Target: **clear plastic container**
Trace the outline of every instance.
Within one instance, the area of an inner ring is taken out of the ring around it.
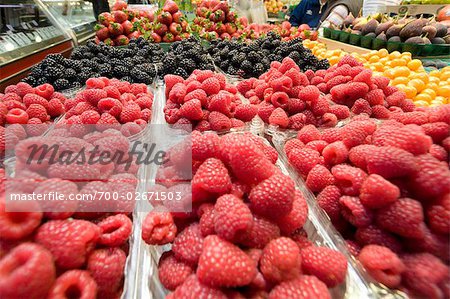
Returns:
[[[280,131],[273,133],[271,137],[272,142],[279,154],[279,158],[283,163],[285,170],[291,178],[295,180],[299,189],[300,189],[308,203],[311,218],[313,223],[317,223],[317,228],[323,228],[325,232],[324,235],[329,236],[333,241],[331,246],[343,253],[349,262],[349,270],[348,277],[350,277],[351,283],[347,290],[346,298],[409,298],[406,294],[400,291],[390,289],[379,283],[373,279],[355,257],[348,250],[345,242],[340,233],[336,230],[327,214],[321,209],[317,203],[315,195],[308,189],[305,182],[292,167],[289,162],[286,154],[284,150],[284,146],[286,142],[295,137]]]

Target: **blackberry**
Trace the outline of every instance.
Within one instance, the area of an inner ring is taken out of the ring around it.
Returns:
[[[177,68],[174,72],[173,74],[176,75],[183,77],[185,80],[188,76],[187,72],[183,69],[181,68]]]
[[[225,60],[226,61],[222,61],[219,66],[220,68],[221,69],[225,71],[227,70],[229,66],[229,62]]]
[[[122,51],[118,52],[121,54],[119,55],[121,58],[125,58],[132,57],[135,53],[136,55],[137,51],[133,51],[133,50],[129,48],[124,48],[126,49],[122,49]]]
[[[63,55],[58,53],[56,54],[50,54],[46,56],[46,59],[55,61],[55,62],[59,64],[63,64],[63,63],[65,59]]]
[[[112,65],[120,65],[122,64],[122,60],[117,58],[113,58],[109,60],[108,63]]]
[[[84,68],[85,67],[89,67],[91,70],[96,71],[97,71],[98,67],[98,63],[95,62],[91,60],[88,60],[83,63]]]
[[[253,68],[253,66],[251,62],[247,60],[245,60],[242,62],[241,69],[243,70],[247,73],[251,72]]]
[[[260,49],[260,45],[259,47],[258,43],[254,43],[256,42],[252,43],[247,47],[252,51],[258,51]]]
[[[237,75],[237,71],[238,71],[235,67],[231,66],[230,65],[227,71],[228,74],[233,75]]]
[[[79,71],[80,71],[83,66],[83,65],[80,61],[76,60],[68,59],[65,63],[65,64],[67,68],[71,68],[78,72]]]
[[[36,85],[41,85],[47,83],[48,83],[47,80],[47,78],[43,77],[38,77],[37,80]]]
[[[73,82],[71,86],[73,87],[71,88],[79,88],[83,85],[81,83],[76,81],[77,82]]]
[[[107,55],[111,58],[117,58],[121,57],[121,51],[117,48],[113,47],[109,47]]]
[[[45,77],[50,78],[57,79],[62,78],[64,74],[63,70],[59,67],[47,67],[44,71],[43,73]]]
[[[29,84],[33,87],[36,87],[37,86],[37,82],[36,78],[30,75],[31,76],[26,77],[21,81]]]
[[[255,75],[259,76],[264,73],[266,69],[262,63],[256,63],[254,67],[254,71]]]
[[[99,48],[99,47],[95,42],[91,41],[89,41],[88,43],[87,41],[86,47],[93,52],[97,52]]]
[[[66,79],[58,79],[54,81],[53,84],[54,89],[58,90],[59,91],[67,89],[70,87],[70,84],[68,80]]]
[[[98,72],[103,76],[108,77],[112,77],[112,66],[106,63],[104,64],[100,64],[98,68]]]
[[[248,52],[247,59],[252,62],[256,62],[260,60],[261,56],[256,53],[258,52],[252,51],[249,54]]]
[[[35,78],[39,78],[44,77],[44,71],[40,65],[38,65],[34,67],[31,70],[31,76],[32,74]]]
[[[79,48],[75,48],[72,53],[70,57],[72,58],[70,59],[74,59],[78,60],[82,59],[84,55],[83,51]]]
[[[126,81],[130,83],[134,83],[134,81],[132,77],[128,76],[125,76],[119,79],[122,81]]]
[[[68,79],[70,81],[74,81],[73,79],[77,76],[77,72],[73,69],[71,68],[67,68],[64,73],[63,76],[63,78]]]
[[[135,80],[133,81],[139,83],[151,84],[153,81],[153,77],[148,74],[144,72],[137,72],[135,73],[131,73],[131,77]]]
[[[92,52],[88,52],[84,54],[84,57],[88,59],[91,59],[95,57],[95,54],[91,53]]]
[[[115,67],[114,65],[113,72],[114,76],[116,76],[118,78],[124,77],[129,75],[129,69],[127,67],[120,65],[116,65]]]
[[[289,57],[296,62],[297,62],[301,59],[300,54],[296,51],[292,51],[294,52],[289,53],[288,57]]]

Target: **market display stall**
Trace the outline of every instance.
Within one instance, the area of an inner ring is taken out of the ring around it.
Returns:
[[[184,298],[449,298],[450,168],[450,47],[446,20],[408,17],[390,18],[382,14],[345,20],[343,28],[324,28],[316,31],[303,24],[297,28],[284,21],[274,24],[251,23],[234,8],[240,3],[215,0],[179,3],[169,0],[147,5],[131,5],[119,0],[111,4],[111,12],[101,13],[94,26],[89,2],[47,0],[1,5],[0,76],[0,298]],[[269,13],[279,13],[282,6],[290,3],[268,1]],[[398,32],[382,43],[375,40],[395,26]],[[411,38],[427,39],[430,43],[410,43]],[[393,36],[399,40],[395,49],[388,42]]]

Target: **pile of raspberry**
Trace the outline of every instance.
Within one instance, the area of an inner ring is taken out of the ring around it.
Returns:
[[[195,70],[191,76],[185,80],[181,76],[171,75],[165,75],[166,93],[166,97],[167,101],[164,110],[166,122],[170,124],[185,124],[192,125],[193,129],[201,131],[225,131],[231,128],[242,127],[257,114],[257,106],[248,104],[242,104],[241,100],[237,95],[237,88],[227,83],[224,75],[213,72],[209,70]]]
[[[0,125],[3,126],[11,124],[37,124],[50,123],[51,120],[61,115],[65,112],[64,105],[66,98],[63,94],[54,91],[53,85],[47,84],[40,85],[34,88],[26,83],[21,82],[16,85],[11,85],[5,88],[5,94],[0,94]],[[35,136],[33,131],[30,136]]]
[[[328,289],[345,282],[347,261],[344,255],[334,249],[313,245],[303,228],[308,216],[307,203],[291,178],[283,174],[274,164],[278,156],[276,151],[254,135],[232,133],[219,137],[216,133],[192,131],[193,178],[190,183],[184,186],[166,176],[154,190],[160,192],[186,189],[182,201],[192,204],[192,211],[170,212],[165,204],[159,205],[147,215],[142,225],[142,238],[147,244],[154,245],[171,244],[171,250],[164,252],[159,261],[158,270],[159,280],[167,290],[172,291],[166,298],[332,298]],[[181,159],[173,159],[167,167],[173,170],[183,167]]]
[[[412,101],[406,99],[405,94],[389,84],[389,79],[384,77],[372,77],[372,70],[366,69],[353,56],[347,55],[336,65],[327,70],[307,71],[303,74],[293,60],[285,57],[282,62],[275,61],[271,63],[271,68],[257,79],[253,78],[239,82],[237,86],[238,91],[248,99],[250,103],[258,106],[258,114],[264,122],[286,128],[298,130],[307,125],[313,125],[319,127],[334,127],[338,121],[349,117],[351,113],[358,115],[363,113],[369,116],[380,119],[388,119],[393,114],[401,112],[412,112],[415,106]]]
[[[374,278],[388,287],[404,290],[412,296],[434,298],[444,298],[448,296],[450,212],[450,173],[449,166],[450,136],[450,104],[421,111],[426,121],[420,124],[404,124],[395,120],[387,120],[378,125],[371,118],[359,116],[341,128],[331,128],[320,131],[312,125],[305,126],[298,133],[297,138],[286,141],[284,149],[290,163],[305,180],[308,188],[316,195],[317,203],[328,215],[334,225],[348,241],[349,250],[356,256]]]
[[[39,208],[45,202],[31,201],[27,202],[27,212],[14,213],[5,211],[13,207],[14,202],[5,203],[5,187],[17,193],[30,194],[48,194],[52,192],[65,195],[67,199],[70,194],[88,194],[99,196],[100,192],[124,194],[136,191],[136,167],[131,167],[128,171],[118,165],[60,164],[46,165],[45,161],[40,165],[33,160],[25,166],[24,158],[29,157],[30,145],[60,145],[59,152],[90,147],[98,145],[101,150],[128,146],[128,139],[118,131],[106,130],[102,133],[88,134],[84,139],[56,136],[28,138],[19,142],[16,148],[17,158],[15,177],[6,179],[4,171],[1,172],[0,219],[0,298],[7,298],[101,298],[120,298],[123,286],[125,264],[128,253],[128,239],[132,231],[132,224],[129,211],[133,208],[130,203],[118,200],[116,212],[93,212],[87,209],[100,202],[98,197],[88,203],[77,200],[54,203],[56,211],[41,212]],[[58,206],[65,209],[58,211]]]
[[[153,94],[148,90],[147,85],[140,83],[131,84],[126,81],[121,81],[117,79],[110,79],[103,77],[98,78],[91,78],[86,81],[86,89],[80,92],[72,99],[67,100],[65,103],[66,114],[63,124],[73,125],[74,124],[80,124],[97,125],[99,128],[105,125],[110,126],[124,124],[130,124],[125,127],[134,134],[142,130],[151,120],[152,114]]]

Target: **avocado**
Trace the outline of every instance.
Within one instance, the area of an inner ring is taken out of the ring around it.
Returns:
[[[362,27],[361,31],[362,35],[366,35],[369,33],[374,33],[379,24],[379,23],[376,19],[372,19],[369,21],[363,26]]]
[[[399,36],[393,36],[389,38],[388,41],[389,42],[401,42],[401,40]]]
[[[387,38],[385,33],[384,32],[380,33],[380,34],[376,36],[376,38],[384,41],[387,41]]]
[[[446,43],[444,39],[440,37],[436,37],[432,39],[431,40],[432,44],[444,44]]]
[[[416,44],[425,44],[424,39],[422,37],[418,36],[413,36],[415,37],[411,37],[406,40],[405,43]]]
[[[400,32],[399,36],[404,40],[420,35],[422,32],[422,28],[426,25],[428,21],[425,19],[417,19],[413,21],[412,21],[405,25],[403,29]]]
[[[394,22],[392,21],[389,21],[379,24],[375,31],[375,34],[378,35],[382,32],[386,32],[390,27],[394,25]]]
[[[422,28],[422,34],[426,36],[427,38],[431,40],[432,39],[436,36],[437,31],[436,27],[435,27],[431,25],[427,25]]]
[[[434,24],[434,28],[435,26],[437,31],[436,33],[436,37],[443,37],[447,35],[447,26],[445,26],[445,25],[438,22]]]
[[[400,33],[403,27],[403,25],[393,25],[386,31],[386,35],[388,39],[394,36],[399,36]]]

